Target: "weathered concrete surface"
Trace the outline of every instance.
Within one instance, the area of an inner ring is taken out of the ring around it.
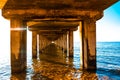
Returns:
[[[33,31],[32,34],[32,58],[37,58],[37,32]]]
[[[5,18],[9,18],[8,19],[15,16],[20,17],[22,17],[26,20],[39,22],[37,21],[79,21],[83,19],[85,17],[94,17],[98,19],[102,18],[98,16],[100,15],[104,15],[102,13],[102,11],[85,10],[73,10],[75,9],[71,10],[67,9],[69,10],[46,10],[36,9],[38,10],[34,9],[20,10],[4,10],[3,8],[2,13],[2,14]]]
[[[27,58],[26,53],[26,31],[27,31],[25,22],[23,22],[23,20],[17,18],[13,18],[9,21],[11,21],[11,71],[12,73],[16,73],[25,71],[26,67],[26,56]]]
[[[80,27],[82,28],[79,28],[83,30],[80,30],[81,32],[80,31],[81,35],[82,47],[81,52],[82,50],[82,65],[83,69],[91,69],[89,70],[94,69],[95,71],[96,67],[96,22],[92,19],[89,19],[82,21],[82,25]]]
[[[100,0],[102,1],[94,0],[88,0],[90,1],[86,0],[63,0],[65,1],[61,0],[56,1],[54,0],[43,0],[45,1],[41,0],[36,0],[38,1],[32,0],[28,0],[30,1],[24,0],[19,1],[21,0],[8,0],[6,5],[8,6],[5,6],[5,8],[14,9],[12,8],[17,9],[26,9],[35,8],[50,9],[64,9],[62,8],[66,9],[70,8],[71,10],[71,8],[76,9],[83,9],[81,10],[85,9],[83,10],[89,9],[93,10],[102,9],[102,10],[108,7],[117,1],[118,0]],[[97,6],[98,8],[95,7]],[[3,1],[5,0],[1,0]]]
[[[48,21],[44,22],[38,22],[40,23],[36,22],[38,23],[32,25],[31,23],[30,25],[28,21],[29,30],[33,31],[36,30],[59,30],[70,29],[74,29],[72,30],[76,29],[77,30],[76,28],[79,24],[80,21],[69,22],[63,21],[51,21],[47,22]]]
[[[92,12],[92,14],[96,13],[100,11],[102,11],[113,4],[114,3],[118,1],[119,0],[99,0],[101,1],[95,0],[84,1],[82,0],[83,1],[73,0],[63,0],[65,1],[61,0],[56,1],[54,0],[46,0],[42,1],[42,0],[37,1],[31,0],[29,1],[25,0],[19,1],[21,0],[8,0],[6,4],[3,8],[3,16],[9,18],[16,15],[17,16],[21,16],[25,18],[25,17],[29,18],[28,17],[32,19],[35,18],[33,19],[38,19],[38,17],[42,19],[45,18],[50,18],[48,17],[55,18],[59,17],[68,18],[72,18],[76,17],[75,18],[79,17],[83,15],[83,16],[86,15],[84,16],[91,14],[88,12]]]
[[[74,43],[73,39],[74,35],[73,37],[73,31],[69,30],[69,45],[68,43],[69,47],[69,56],[72,57],[73,57],[74,53],[73,55],[74,51]]]
[[[53,41],[57,40],[57,39],[69,30],[70,30],[74,31],[78,29],[77,27],[79,24],[79,22],[71,22],[73,23],[67,22],[57,22],[51,21],[49,22],[40,22],[34,25],[29,26],[29,30],[32,31],[37,31],[37,33],[41,34],[47,38],[48,40]]]
[[[64,34],[63,35],[63,42],[64,40],[63,44],[63,48],[65,53],[67,53],[67,33],[66,33]]]
[[[64,32],[62,31],[55,30],[57,31],[48,30],[50,31],[39,31],[38,33],[45,37],[47,39],[52,42],[53,41],[57,40]]]

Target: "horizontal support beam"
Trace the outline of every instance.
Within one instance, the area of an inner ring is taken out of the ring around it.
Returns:
[[[10,19],[8,18],[15,17],[20,17],[25,19],[26,20],[33,20],[40,19],[44,21],[47,17],[47,19],[50,18],[54,18],[54,20],[63,20],[58,18],[66,18],[70,19],[68,18],[72,19],[70,18],[82,20],[83,18],[87,16],[91,18],[92,17],[96,17],[97,19],[101,18],[101,15],[103,15],[103,11],[101,10],[102,11],[98,10],[99,11],[93,10],[86,10],[72,9],[54,10],[56,9],[47,10],[43,9],[39,9],[33,8],[35,9],[30,8],[32,9],[4,9],[2,10],[2,14],[4,17]]]
[[[48,10],[52,9],[56,10],[57,9],[61,10],[62,9],[68,10],[69,9],[73,9],[88,10],[103,10],[110,6],[111,5],[118,1],[119,0],[99,0],[101,1],[97,0],[63,0],[65,1],[57,0],[58,1],[54,0],[43,0],[45,1],[41,0],[32,0],[28,1],[24,0],[20,1],[21,0],[8,0],[4,8],[5,9],[15,9],[13,10],[18,9],[27,9],[25,10],[33,8],[34,9],[44,9]]]

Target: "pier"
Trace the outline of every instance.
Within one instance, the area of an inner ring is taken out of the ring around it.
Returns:
[[[110,6],[118,1],[119,0],[99,0],[101,1],[95,0],[91,0],[87,1],[81,0],[56,0],[58,1],[52,0],[29,0],[31,1],[23,0],[2,0],[0,3],[0,7],[2,10],[2,16],[5,18],[10,20],[11,32],[11,54],[11,72],[14,73],[20,73],[25,71],[27,62],[26,59],[27,58],[26,54],[27,42],[26,43],[27,37],[27,30],[31,31],[32,33],[32,58],[35,59],[40,58],[40,59],[44,58],[39,55],[48,56],[50,55],[57,56],[58,57],[62,55],[58,54],[52,54],[55,53],[60,53],[56,51],[59,48],[65,56],[72,58],[73,58],[74,53],[73,49],[74,45],[73,36],[73,32],[77,30],[79,28],[81,43],[81,61],[82,69],[85,70],[91,70],[95,71],[96,69],[96,21],[102,18],[103,16],[103,11]],[[59,59],[64,59],[63,57]],[[39,54],[38,53],[39,50]]]

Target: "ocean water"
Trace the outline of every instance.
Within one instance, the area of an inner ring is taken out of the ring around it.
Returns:
[[[120,42],[97,42],[97,49],[96,47],[97,55],[97,69],[96,73],[84,72],[80,70],[80,49],[79,44],[78,42],[74,44],[74,56],[72,68],[71,67],[68,69],[70,69],[74,72],[73,70],[76,69],[76,72],[74,74],[75,77],[78,77],[74,80],[120,80]],[[36,74],[34,68],[35,67],[37,66],[35,65],[34,67],[33,61],[31,57],[31,50],[28,49],[27,54],[27,70],[25,74],[13,75],[11,74],[10,67],[11,69],[10,64],[10,53],[6,52],[8,53],[0,53],[1,54],[0,59],[0,80],[49,80],[43,76],[39,75],[41,74]],[[42,68],[37,64],[40,64],[43,68],[43,66],[46,67],[49,65],[49,67],[51,63],[46,63],[45,65],[45,63],[41,61],[41,63],[38,62],[40,62],[39,60],[37,61],[38,60],[34,61],[38,66],[37,67]],[[62,66],[58,65],[53,65],[53,67],[57,67],[56,66],[62,70],[63,68]],[[60,79],[56,78],[53,80],[65,80],[68,78]],[[66,73],[69,74],[66,76],[69,76],[74,73],[70,73],[70,74]],[[67,72],[68,71],[70,70],[67,70]],[[67,69],[63,69],[65,70]],[[69,80],[71,80],[70,78]],[[67,59],[66,60],[67,62]]]
[[[98,67],[97,74],[100,76],[108,76],[110,79],[115,80],[120,80],[120,42],[98,42],[97,45],[97,69]]]

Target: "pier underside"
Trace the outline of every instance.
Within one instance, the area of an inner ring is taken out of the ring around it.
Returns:
[[[2,14],[5,18],[10,20],[11,30],[11,67],[12,73],[17,73],[25,71],[26,67],[26,44],[27,44],[26,40],[27,30],[30,30],[32,33],[32,58],[34,58],[34,59],[39,57],[37,51],[38,49],[40,54],[41,55],[49,56],[49,54],[46,54],[46,49],[50,54],[51,52],[51,57],[58,56],[59,58],[60,54],[55,54],[53,55],[52,53],[56,53],[57,48],[62,49],[62,52],[68,57],[74,58],[73,57],[74,53],[73,48],[74,48],[73,33],[75,31],[79,28],[81,43],[82,41],[81,48],[81,63],[82,69],[89,70],[96,70],[96,21],[103,17],[103,10],[107,8],[116,2],[118,1],[116,0],[88,0],[90,1],[82,0],[32,0],[28,0],[30,1],[24,0],[8,0],[6,1],[2,0],[2,2],[6,5],[1,5],[1,3],[0,3],[2,10]],[[48,49],[47,48],[47,46],[54,47],[53,51],[52,48]],[[60,47],[55,48],[55,45]],[[62,60],[61,56],[59,60]],[[50,59],[47,60],[50,61]],[[42,59],[41,57],[39,58]]]

